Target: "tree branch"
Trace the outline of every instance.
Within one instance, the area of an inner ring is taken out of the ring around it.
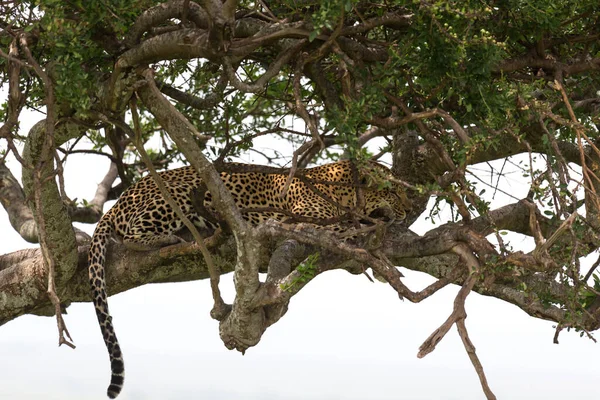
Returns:
[[[31,209],[26,205],[24,192],[18,182],[6,166],[4,162],[0,162],[0,202],[3,206],[8,214],[11,225],[19,234],[22,238],[31,243],[38,243],[38,234],[37,229]]]
[[[130,48],[137,44],[142,37],[144,33],[148,31],[152,28],[160,25],[170,19],[178,19],[182,20],[185,11],[185,17],[193,22],[197,28],[203,29],[207,29],[209,24],[208,17],[202,8],[194,2],[187,1],[187,7],[184,9],[185,0],[177,0],[159,4],[154,7],[149,8],[139,16],[134,24],[128,32],[123,42],[126,47]]]

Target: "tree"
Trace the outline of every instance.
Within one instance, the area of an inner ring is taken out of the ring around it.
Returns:
[[[258,343],[265,330],[285,314],[289,301],[317,275],[340,268],[359,274],[370,268],[402,297],[417,303],[451,283],[462,285],[448,319],[423,343],[418,356],[426,356],[455,324],[488,398],[494,398],[465,326],[465,298],[473,291],[510,302],[532,316],[557,322],[555,341],[563,328],[573,329],[588,336],[600,326],[600,279],[580,261],[598,249],[600,169],[598,130],[600,52],[597,3],[592,1],[402,2],[322,1],[109,1],[89,3],[44,0],[3,3],[0,8],[2,80],[8,88],[0,131],[4,154],[17,158],[23,167],[22,187],[4,164],[0,164],[0,198],[16,231],[28,242],[40,242],[40,250],[26,250],[0,256],[0,325],[24,314],[57,315],[60,343],[71,344],[60,312],[73,301],[89,301],[86,274],[86,236],[72,227],[73,222],[96,223],[107,200],[115,198],[149,168],[165,168],[184,159],[195,167],[211,192],[222,194],[218,209],[232,233],[206,242],[212,256],[198,257],[195,246],[139,254],[114,245],[107,264],[109,288],[114,294],[147,283],[211,278],[215,305],[211,315],[220,321],[220,334],[226,346],[242,351]],[[409,216],[350,244],[303,225],[294,230],[274,221],[251,228],[242,219],[215,172],[230,158],[253,151],[252,141],[268,134],[297,148],[288,154],[262,155],[269,164],[288,165],[290,177],[301,167],[341,157],[362,161],[390,155],[397,183],[405,186],[413,205]],[[74,201],[65,193],[61,165],[70,155],[84,151],[105,156],[113,161],[93,200]],[[508,168],[517,155],[526,155],[510,169],[520,171],[531,182],[528,197],[491,209],[491,197],[503,188]],[[424,290],[412,292],[394,265],[425,272],[438,279]],[[219,297],[218,274],[232,271],[236,277],[236,300],[229,306]],[[26,133],[19,130],[20,115],[25,109],[44,110],[46,117]],[[424,212],[439,224],[421,236],[407,229]],[[527,251],[515,250],[506,231],[534,238],[535,246]],[[387,144],[376,153],[366,148],[373,138],[385,138]],[[447,221],[438,210],[446,203],[453,213]],[[81,148],[83,138],[93,144],[93,150]],[[258,272],[268,272],[266,281],[260,282]],[[144,158],[143,143],[152,148]]]

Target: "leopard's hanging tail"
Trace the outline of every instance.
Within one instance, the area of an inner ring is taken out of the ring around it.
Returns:
[[[109,211],[99,222],[94,232],[89,252],[89,277],[94,304],[101,331],[109,354],[111,365],[111,382],[107,390],[107,394],[109,398],[113,399],[117,397],[122,389],[124,380],[124,364],[122,355],[118,341],[114,331],[111,317],[109,314],[107,298],[105,274],[104,264],[108,241],[114,228],[111,219]]]

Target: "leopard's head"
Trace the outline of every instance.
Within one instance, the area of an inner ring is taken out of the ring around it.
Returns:
[[[362,177],[362,181],[366,188],[364,192],[365,208],[365,214],[373,218],[388,220],[403,220],[412,207],[411,203],[406,194],[405,186],[396,178],[388,168],[376,163],[371,163],[363,170]]]

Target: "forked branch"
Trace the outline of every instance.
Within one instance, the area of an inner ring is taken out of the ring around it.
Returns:
[[[454,304],[453,311],[444,323],[432,333],[420,347],[417,357],[422,358],[433,351],[438,343],[442,340],[452,326],[456,324],[460,336],[466,351],[478,375],[484,392],[488,400],[494,400],[497,398],[490,389],[482,366],[476,354],[475,348],[470,339],[464,321],[467,316],[465,308],[465,302],[466,298],[473,288],[475,284],[480,277],[481,271],[478,260],[466,245],[461,244],[452,249],[461,259],[468,268],[471,273],[459,291],[455,299]]]

